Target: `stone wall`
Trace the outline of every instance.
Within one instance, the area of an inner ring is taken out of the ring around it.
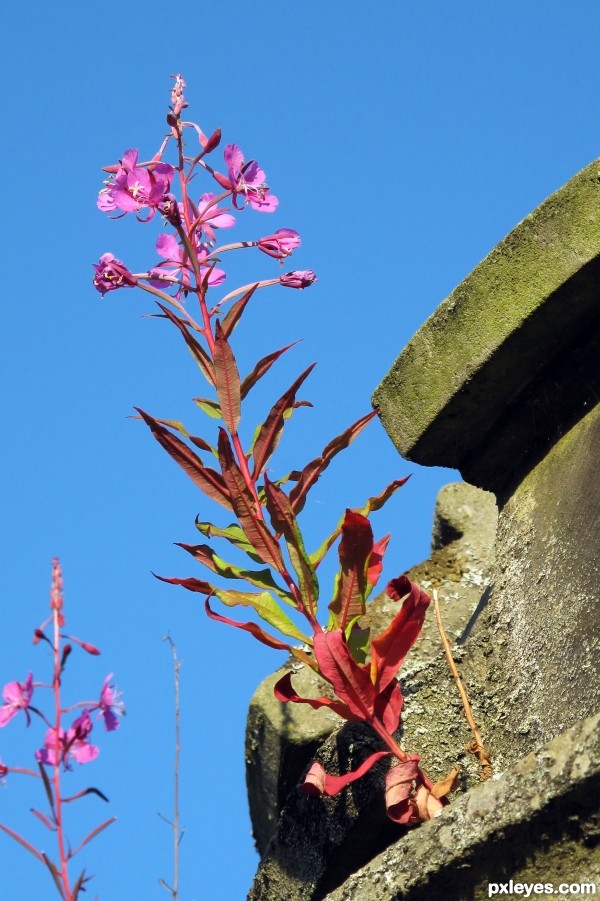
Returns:
[[[431,558],[408,574],[426,589],[439,587],[447,629],[495,767],[494,780],[479,786],[474,762],[461,749],[467,739],[459,704],[432,627],[427,625],[404,673],[403,745],[422,754],[424,767],[437,778],[459,759],[463,767],[462,784],[451,805],[436,820],[409,832],[386,821],[381,799],[382,768],[333,799],[304,798],[294,787],[320,742],[319,757],[342,773],[373,739],[366,730],[308,710],[306,722],[298,723],[269,696],[269,685],[262,686],[252,702],[248,725],[248,781],[256,841],[262,858],[250,899],[400,899],[485,897],[487,881],[576,882],[600,882],[598,793],[599,625],[598,587],[600,480],[597,476],[600,423],[600,162],[593,162],[519,225],[438,308],[405,348],[373,397],[386,429],[402,455],[421,464],[456,467],[470,485],[448,486],[439,497]],[[380,624],[387,615],[385,598],[377,600],[370,615]],[[494,494],[500,508],[495,542],[491,500],[477,488]]]

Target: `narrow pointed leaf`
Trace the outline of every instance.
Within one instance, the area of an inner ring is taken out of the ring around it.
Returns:
[[[373,533],[368,519],[352,510],[347,509],[342,526],[342,539],[339,547],[340,573],[334,597],[329,607],[339,628],[345,629],[347,623],[355,617],[364,614],[367,583],[367,570],[373,547]]]
[[[263,620],[283,634],[308,645],[312,644],[311,639],[299,630],[288,616],[284,612],[268,592],[252,593],[217,589],[214,594],[227,606],[243,606],[252,607]]]
[[[403,600],[402,606],[386,630],[371,642],[371,678],[377,685],[379,691],[383,691],[395,676],[404,661],[406,655],[416,640],[421,630],[430,598],[417,584],[411,582],[405,575],[389,583],[386,593],[394,600]]]
[[[111,817],[93,829],[82,841],[76,849],[70,856],[74,857],[82,848],[113,823],[116,822],[116,817]]]
[[[190,351],[208,382],[214,386],[216,382],[213,364],[208,354],[200,344],[191,334],[184,321],[178,317],[167,307],[159,303],[158,304],[164,315],[168,319],[178,328]]]
[[[269,480],[265,473],[264,485],[267,509],[270,515],[272,525],[275,531],[284,536],[292,566],[297,576],[304,609],[315,618],[319,593],[319,585],[315,571],[306,552],[299,527],[288,497],[283,490]]]
[[[239,525],[232,524],[225,528],[220,528],[209,522],[202,522],[196,519],[195,525],[200,532],[207,537],[214,537],[223,538],[235,547],[245,552],[254,562],[259,563],[264,562],[262,558],[258,556],[252,545],[249,542],[245,534]]]
[[[224,482],[227,488],[233,509],[248,540],[262,561],[272,566],[279,572],[283,570],[284,566],[280,548],[274,536],[270,533],[257,508],[257,503],[240,470],[234,458],[228,436],[224,430],[220,428],[218,447],[220,463]]]
[[[364,507],[359,510],[362,515],[367,516],[372,512],[377,511],[382,508],[397,490],[409,481],[410,475],[401,479],[395,480],[391,483],[378,495],[374,497],[370,497]]]
[[[35,857],[42,862],[44,862],[43,855],[38,850],[19,834],[0,822],[0,829],[1,829],[24,847]]]
[[[296,392],[308,376],[316,364],[311,364],[295,381],[279,400],[275,403],[258,432],[253,448],[253,458],[254,462],[253,475],[254,480],[262,473],[267,462],[279,443],[284,423],[284,415],[288,409],[292,408],[295,401]]]
[[[325,679],[330,682],[338,698],[346,704],[354,715],[366,722],[371,721],[374,711],[376,693],[367,669],[359,666],[352,657],[346,643],[342,630],[337,629],[330,632],[316,633],[314,637],[314,652],[321,672]]]
[[[192,578],[172,578],[155,576],[160,580],[170,584],[180,585],[190,591],[202,594],[208,597],[215,596],[227,606],[239,606],[252,607],[259,616],[269,624],[284,634],[305,644],[311,644],[310,638],[300,631],[279,606],[268,592],[252,593],[218,588],[205,581]]]
[[[239,299],[233,304],[224,318],[222,324],[222,330],[225,338],[229,338],[237,324],[248,302],[257,288],[257,284],[255,284]]]
[[[217,394],[223,420],[231,435],[236,435],[241,414],[240,379],[235,357],[218,319],[215,328],[216,334],[214,348],[214,362]]]
[[[64,901],[65,897],[64,891],[60,879],[59,872],[55,864],[50,859],[45,852],[42,852],[41,859],[48,869],[51,875],[60,897]]]
[[[205,398],[195,397],[194,402],[198,407],[212,419],[219,419],[223,418],[221,409],[219,403],[210,399]]]
[[[367,587],[366,596],[369,596],[379,580],[383,567],[383,559],[392,534],[387,535],[375,542],[369,558],[367,572]]]
[[[301,697],[295,691],[291,683],[292,673],[288,671],[274,686],[274,696],[283,703],[290,702],[307,704],[314,709],[319,709],[325,707],[330,709],[345,720],[353,722],[358,722],[362,720],[355,716],[345,703],[341,701],[323,697],[314,699]]]
[[[42,763],[38,761],[38,766],[43,784],[45,789],[51,811],[55,817],[54,797],[53,788],[47,775],[45,767]]]
[[[180,433],[185,438],[189,440],[197,447],[201,450],[210,452],[216,456],[216,449],[202,438],[190,434],[187,430],[182,422],[177,420],[171,420],[156,418],[156,422]],[[142,417],[133,417],[132,418],[138,419]]]
[[[297,484],[290,494],[290,499],[295,512],[298,513],[303,509],[308,491],[316,482],[334,457],[342,450],[348,447],[354,439],[372,419],[377,416],[377,411],[373,411],[364,416],[327,444],[320,455],[305,466],[301,473]]]
[[[188,552],[198,561],[215,573],[227,579],[233,579],[244,580],[260,588],[272,590],[289,604],[295,607],[295,603],[290,594],[282,589],[275,581],[270,569],[254,570],[249,570],[238,567],[223,560],[207,545],[191,545],[177,542],[176,544]]]
[[[378,496],[370,497],[367,502],[363,507],[356,511],[364,516],[368,516],[372,512],[379,510],[395,492],[407,482],[410,476],[397,480],[389,484]],[[325,540],[316,551],[309,556],[316,570],[326,555],[341,533],[341,528],[344,520],[342,518],[336,528]]]
[[[241,384],[241,397],[243,400],[252,388],[266,373],[277,359],[284,353],[299,342],[297,341],[267,355],[259,360],[250,374],[245,377]]]
[[[314,669],[316,668],[315,661],[307,654],[303,651],[279,640],[265,631],[258,625],[252,622],[241,623],[220,615],[213,611],[210,607],[208,600],[205,600],[205,609],[209,618],[248,632],[255,638],[262,643],[272,648],[279,650],[284,650],[292,654],[299,660]]]
[[[335,796],[348,785],[364,776],[379,760],[392,754],[388,751],[378,751],[371,755],[355,770],[340,776],[327,774],[320,762],[315,761],[308,772],[300,789],[304,794],[322,796],[320,795]]]
[[[47,816],[38,811],[33,807],[30,812],[35,816],[51,831],[55,831],[56,828],[54,824],[50,822]]]
[[[150,428],[155,438],[199,488],[209,497],[229,510],[233,509],[229,492],[221,475],[211,468],[203,465],[199,457],[180,439],[143,410],[136,408],[142,418]]]

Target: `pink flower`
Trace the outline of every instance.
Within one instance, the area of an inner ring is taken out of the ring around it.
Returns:
[[[219,209],[214,203],[215,197],[214,193],[209,192],[201,196],[197,207],[198,229],[204,231],[209,241],[214,242],[216,238],[213,228],[228,228],[233,227],[236,223],[235,217],[225,209]]]
[[[94,287],[104,296],[107,292],[124,287],[133,287],[137,284],[137,280],[133,274],[127,269],[125,265],[112,254],[106,253],[101,256],[99,262],[93,265],[95,272],[93,280]]]
[[[193,270],[190,262],[174,235],[162,234],[157,239],[156,248],[157,253],[167,261],[152,269],[150,274],[158,276],[164,271],[170,276],[179,276],[181,284],[175,297],[180,297],[182,291],[189,291],[191,283],[190,274]],[[208,271],[208,286],[220,285],[226,278],[226,273],[220,269],[200,265],[200,272],[203,277]],[[197,243],[196,248],[197,258],[200,263],[208,257],[209,252],[205,246]],[[164,290],[166,282],[157,278],[149,283]]]
[[[100,191],[97,203],[99,209],[104,212],[122,211],[123,213],[136,212],[150,207],[150,214],[145,222],[152,218],[156,209],[163,201],[165,196],[169,191],[174,172],[173,168],[167,163],[154,163],[147,167],[137,165],[139,151],[132,149],[125,152],[115,175],[106,182],[106,187]]]
[[[239,208],[236,201],[238,196],[242,196],[244,204],[248,204],[258,211],[263,212],[273,212],[278,204],[278,198],[269,193],[265,172],[258,165],[253,159],[246,163],[240,148],[234,144],[230,144],[225,147],[224,157],[228,170],[227,178],[215,172],[216,179],[224,188],[232,190],[234,207]]]
[[[24,684],[19,683],[15,681],[5,685],[2,693],[6,703],[0,707],[0,727],[4,727],[20,710],[24,711],[29,726],[30,720],[30,715],[28,709],[33,693],[33,677],[31,671],[27,677]]]
[[[104,719],[105,728],[109,731],[117,729],[119,725],[118,716],[124,715],[124,703],[120,700],[121,694],[114,685],[109,684],[113,674],[111,673],[105,678],[100,695],[100,705],[99,703],[100,714]]]
[[[271,235],[259,239],[257,243],[259,249],[270,256],[280,260],[284,259],[300,246],[301,241],[300,236],[295,230],[286,228],[281,228]]]
[[[4,778],[8,773],[9,772],[9,768],[0,760],[0,778]]]
[[[73,757],[78,763],[83,764],[89,762],[97,757],[99,753],[99,749],[87,741],[87,737],[93,728],[93,724],[87,708],[73,723],[70,729],[65,733],[62,729],[57,733],[56,729],[52,728],[47,731],[44,742],[44,747],[36,752],[36,759],[43,764],[54,766],[58,763],[62,762],[64,766],[68,766],[67,755]]]
[[[303,289],[317,281],[317,278],[315,274],[312,270],[297,270],[281,275],[279,281],[281,285],[293,288]]]

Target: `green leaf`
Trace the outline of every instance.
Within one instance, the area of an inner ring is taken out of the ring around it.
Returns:
[[[208,545],[191,545],[177,542],[176,544],[188,552],[199,562],[216,574],[227,579],[244,580],[259,588],[272,590],[287,603],[294,607],[296,606],[294,601],[290,594],[284,590],[275,582],[272,573],[269,569],[257,570],[249,570],[238,567],[225,561]]]
[[[223,419],[220,405],[215,401],[205,398],[195,397],[197,398],[193,398],[194,402],[200,409],[210,417],[216,419]]]
[[[198,530],[208,538],[213,537],[224,538],[233,545],[243,551],[256,563],[263,563],[262,558],[258,555],[239,525],[232,524],[225,528],[218,527],[208,522],[201,522],[196,519],[195,525]]]
[[[307,644],[311,645],[311,640],[301,632],[268,592],[262,592],[258,594],[217,589],[214,594],[227,606],[251,606],[263,620],[283,634]]]

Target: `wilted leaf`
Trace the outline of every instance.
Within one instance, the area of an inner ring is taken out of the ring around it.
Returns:
[[[414,786],[412,785],[418,776],[418,767],[419,757],[411,756],[408,760],[402,761],[391,767],[386,775],[386,806],[388,817],[399,824],[406,824],[415,819],[415,811],[410,801]]]
[[[403,605],[386,630],[371,642],[371,679],[382,691],[395,676],[403,662],[406,655],[420,633],[427,608],[430,602],[429,596],[405,576],[390,582],[386,591],[393,600],[404,598]]]
[[[390,755],[390,751],[378,751],[371,755],[355,770],[344,775],[338,776],[327,774],[321,764],[315,761],[309,770],[301,787],[302,793],[310,795],[320,795],[335,796],[348,785],[364,776],[378,761]]]

